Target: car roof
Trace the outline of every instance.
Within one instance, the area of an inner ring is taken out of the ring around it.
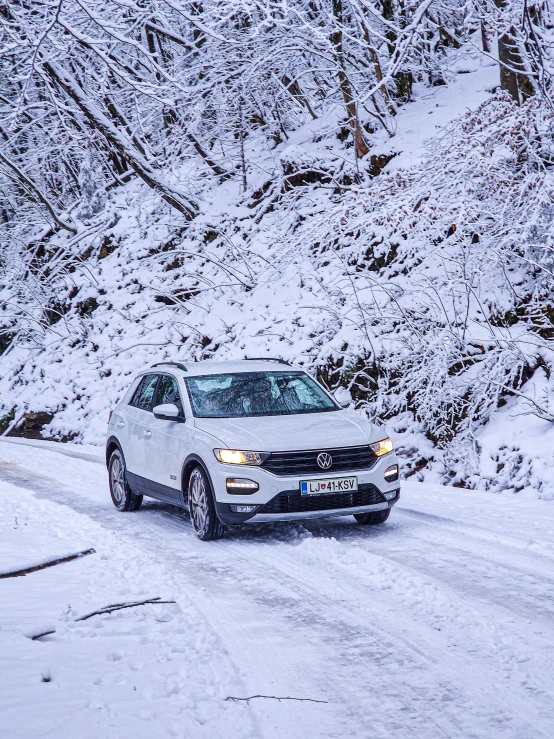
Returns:
[[[279,360],[264,360],[255,359],[251,360],[239,360],[217,361],[212,360],[175,362],[171,360],[158,362],[148,368],[143,369],[140,374],[160,372],[164,371],[178,374],[183,377],[189,377],[213,374],[226,374],[250,372],[303,371],[301,367]]]

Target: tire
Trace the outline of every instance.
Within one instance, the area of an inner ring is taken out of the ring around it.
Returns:
[[[354,517],[359,524],[366,525],[378,525],[386,522],[389,517],[391,510],[389,507],[388,509],[374,512],[370,512],[357,514],[354,514]]]
[[[111,455],[108,466],[110,492],[113,504],[118,510],[126,512],[135,511],[139,509],[144,497],[133,493],[128,483],[127,478],[125,461],[122,452],[117,448]]]
[[[221,538],[225,531],[225,527],[218,519],[216,512],[210,483],[205,472],[200,466],[196,466],[191,472],[188,483],[188,501],[190,517],[194,532],[198,538],[204,541],[209,541]]]

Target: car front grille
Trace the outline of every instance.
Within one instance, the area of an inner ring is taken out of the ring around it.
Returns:
[[[341,472],[370,469],[375,463],[377,459],[367,444],[363,446],[284,452],[274,452],[262,463],[261,467],[278,476],[296,476],[304,474],[320,473],[323,475],[334,474]],[[328,453],[332,459],[332,465],[324,470],[317,464],[317,458],[320,453]]]
[[[386,502],[377,487],[372,484],[360,484],[357,492],[322,495],[301,495],[299,491],[293,490],[281,492],[255,513],[259,514],[275,514],[296,513],[349,508],[372,505]]]

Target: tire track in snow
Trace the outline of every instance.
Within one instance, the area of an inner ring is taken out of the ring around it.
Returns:
[[[498,696],[502,693],[504,706],[508,713],[518,715],[523,722],[531,725],[538,735],[551,736],[554,729],[554,715],[552,709],[544,711],[523,693],[534,694],[528,674],[518,674],[515,685],[507,685],[505,679],[499,684],[502,673],[516,671],[520,661],[526,662],[526,654],[512,655],[513,638],[506,639],[501,628],[486,629],[492,623],[490,614],[481,614],[469,605],[465,599],[439,589],[434,581],[386,562],[386,557],[361,551],[362,557],[343,564],[340,559],[349,557],[339,542],[328,540],[323,546],[331,546],[337,550],[338,556],[332,559],[332,587],[327,590],[328,598],[321,597],[321,585],[316,590],[310,584],[309,574],[314,563],[308,559],[302,567],[281,551],[266,564],[280,570],[283,576],[300,581],[303,577],[305,589],[310,589],[309,600],[329,610],[336,609],[337,592],[346,605],[342,606],[342,617],[352,620],[357,617],[359,623],[367,623],[368,613],[376,620],[383,620],[392,625],[392,633],[402,639],[407,647],[427,656],[437,652],[457,664],[457,674],[469,676],[481,695],[487,696],[491,705],[498,704]],[[550,691],[552,687],[552,668],[546,658],[544,664],[550,677],[541,680],[537,669],[532,677],[535,682],[548,682],[537,693],[536,697],[544,699],[554,708]],[[363,592],[363,587],[377,586],[379,599],[356,599],[353,594]],[[468,653],[460,651],[461,643],[467,637],[471,637]],[[544,648],[545,640],[528,646],[535,649]],[[541,729],[545,719],[549,721],[550,731]],[[518,707],[514,707],[514,694],[518,694]],[[404,629],[397,632],[399,618]],[[496,660],[496,669],[491,669],[491,660]],[[453,673],[447,670],[446,675],[451,678]],[[422,642],[426,645],[424,649],[419,648]],[[316,540],[318,546],[325,540]],[[329,605],[334,595],[334,605]],[[505,620],[502,627],[510,625]],[[329,583],[329,576],[323,582]],[[412,623],[415,619],[415,632]],[[533,735],[526,731],[525,736]]]
[[[534,701],[520,700],[520,693],[498,689],[499,673],[488,666],[480,648],[468,657],[452,656],[451,638],[458,640],[465,635],[456,628],[450,633],[441,633],[429,621],[442,615],[445,608],[455,615],[468,609],[463,593],[443,598],[448,582],[433,582],[431,573],[411,572],[404,562],[385,562],[390,555],[386,548],[394,541],[394,530],[352,535],[353,528],[331,521],[312,527],[327,536],[337,535],[341,541],[316,544],[324,551],[312,562],[301,549],[315,545],[298,540],[298,533],[307,530],[302,524],[273,530],[273,541],[264,538],[271,527],[254,527],[234,533],[228,540],[207,546],[194,540],[182,517],[157,504],[144,508],[150,520],[146,524],[142,517],[127,517],[65,490],[52,480],[41,490],[45,498],[63,497],[64,504],[80,508],[112,530],[140,541],[158,558],[162,547],[195,584],[193,600],[209,612],[205,617],[213,623],[210,594],[203,596],[202,586],[217,591],[214,599],[222,598],[224,605],[244,597],[244,606],[254,605],[272,626],[287,624],[306,641],[318,636],[317,644],[326,659],[336,660],[333,667],[345,685],[336,685],[336,698],[348,710],[353,709],[351,725],[340,727],[343,735],[357,724],[367,736],[489,736],[496,731],[510,737],[549,736]],[[365,686],[371,669],[376,669],[378,701],[372,701]],[[381,712],[384,706],[390,715],[369,720],[355,705]],[[407,594],[421,591],[419,599],[408,601],[400,586],[409,577],[413,578]],[[456,702],[470,715],[463,720],[451,708]],[[12,468],[12,472],[28,486],[30,474]],[[478,627],[492,616],[476,609]],[[329,546],[342,554],[329,567]],[[366,546],[383,543],[380,558]],[[401,527],[398,535],[410,537],[409,528]],[[489,646],[499,632],[493,630],[487,637]],[[285,659],[279,667],[294,668],[294,663]],[[237,572],[248,572],[248,579],[237,579]],[[219,633],[225,614],[213,628]],[[425,731],[420,718],[434,726]],[[232,631],[224,635],[227,650]],[[521,712],[513,705],[517,702],[524,703]],[[411,543],[421,548],[422,540]],[[406,673],[413,679],[406,685]],[[433,602],[433,592],[441,595]],[[35,476],[39,484],[45,478]],[[423,608],[431,601],[432,609]]]
[[[353,622],[352,609],[352,593],[360,590],[369,583],[357,583],[351,590],[345,589],[344,600],[349,602],[349,606],[338,610],[331,599],[321,597],[321,583],[325,578],[318,579],[318,587],[312,586],[313,568],[299,567],[294,558],[299,548],[293,547],[292,555],[287,549],[283,557],[283,548],[269,545],[256,552],[258,564],[263,564],[265,578],[253,578],[255,585],[250,595],[259,602],[265,603],[270,610],[280,609],[288,619],[301,624],[305,623],[322,627],[329,626],[330,619],[332,630],[340,623],[343,632],[355,641],[360,638],[367,639],[367,603],[362,604],[363,612]],[[487,669],[488,678],[484,681],[481,676],[483,664],[468,666],[462,659],[461,671],[478,673],[479,692],[487,697],[491,704],[498,703],[498,690],[491,691],[490,685],[498,678],[498,673]],[[412,637],[402,636],[406,648],[427,659],[437,645],[436,631],[431,631],[425,640],[426,648],[422,650]],[[540,729],[541,717],[536,715],[536,706],[525,706],[526,716],[519,710],[520,720],[530,722],[529,715],[535,715],[535,720],[532,724],[537,736],[544,735]],[[248,556],[248,540],[243,540],[238,560],[245,570],[252,569],[252,558]],[[513,714],[513,691],[505,692],[504,701],[507,710]],[[392,637],[386,629],[379,633],[383,644]],[[376,619],[382,618],[382,601],[374,615]],[[226,568],[226,573],[220,570],[221,575],[226,574],[232,578],[234,574],[233,568]],[[233,564],[237,566],[237,552],[233,551]],[[451,645],[443,644],[444,653],[448,653]],[[445,677],[452,680],[452,671],[446,671]],[[278,580],[283,592],[278,593],[276,587]],[[207,558],[211,559],[214,548],[210,548]],[[449,659],[460,662],[458,654],[454,659],[450,653]],[[299,594],[303,605],[299,610],[298,598]],[[389,655],[392,660],[394,652],[394,645]],[[527,728],[524,736],[531,736]],[[447,735],[451,734],[453,729],[451,725]],[[466,735],[467,727],[460,735]],[[440,671],[435,659],[435,668]],[[218,548],[226,544],[217,543]],[[328,613],[335,614],[329,619]],[[374,621],[371,628],[376,630]],[[417,582],[417,590],[422,583]],[[420,633],[417,641],[421,641]]]
[[[168,537],[167,524],[169,508],[153,503],[145,506],[142,513],[150,518],[146,522],[141,514],[123,515],[113,509],[107,496],[105,505],[94,504],[54,479],[28,471],[13,463],[0,463],[0,478],[33,492],[38,497],[66,506],[79,513],[86,515],[109,532],[144,548],[144,557],[150,557],[153,564],[165,569],[170,565],[169,577],[183,589],[187,600],[196,610],[200,624],[210,631],[210,641],[219,644],[219,650],[234,669],[237,683],[236,690],[245,695],[262,692],[272,695],[288,695],[287,690],[251,690],[244,681],[248,676],[244,668],[244,644],[234,644],[232,637],[224,628],[237,596],[235,570],[225,561],[211,563],[203,561],[200,552],[206,552],[206,545],[195,538],[189,523],[185,524],[182,514],[172,515],[175,522],[174,531]],[[306,704],[296,703],[291,709],[290,704],[273,701],[250,702],[245,708],[249,713],[254,727],[253,735],[257,737],[310,736],[312,731],[321,736],[352,736],[351,717],[343,714],[343,706],[332,697],[328,706],[318,706],[317,714],[306,708]],[[269,639],[267,679],[282,677],[286,682],[295,668],[286,660],[280,659],[279,650],[273,651],[274,643]],[[302,674],[293,694],[324,699],[328,693],[321,684],[311,682],[306,674]],[[221,617],[214,618],[214,600],[209,596],[208,577],[219,591],[215,600],[215,607],[221,610]],[[252,669],[260,669],[259,654],[255,652],[250,661]],[[285,646],[287,634],[283,631],[282,642]],[[249,634],[244,634],[246,645]],[[222,640],[222,635],[227,635],[227,641]],[[256,645],[258,652],[263,645]]]
[[[402,505],[395,508],[395,516],[405,517],[412,521],[416,521],[431,528],[435,531],[442,529],[463,534],[476,540],[496,546],[506,548],[511,552],[516,549],[531,557],[543,559],[548,566],[554,568],[554,551],[545,544],[538,544],[534,540],[521,537],[514,533],[509,536],[490,528],[486,528],[476,523],[469,524],[440,516],[407,508]]]
[[[348,722],[337,719],[337,733],[329,736],[359,735],[386,738],[399,730],[405,737],[439,737],[468,736],[467,732],[441,716],[441,703],[445,694],[451,699],[457,691],[443,685],[442,675],[431,695],[422,696],[405,694],[410,688],[401,677],[403,672],[423,673],[428,662],[422,649],[409,649],[399,657],[395,640],[383,629],[372,623],[370,634],[366,623],[351,625],[347,613],[334,614],[332,621],[324,615],[327,604],[299,593],[299,582],[294,580],[285,593],[275,593],[276,578],[267,583],[268,573],[266,564],[252,583],[235,578],[237,571],[252,569],[252,558],[240,547],[234,547],[230,559],[227,550],[232,541],[215,542],[210,546],[197,541],[188,525],[189,535],[184,541],[191,548],[183,548],[183,532],[177,525],[178,537],[171,548],[167,530],[168,510],[154,504],[143,511],[155,513],[146,525],[137,514],[125,516],[107,506],[94,506],[55,481],[12,467],[0,473],[0,477],[8,477],[10,482],[33,488],[38,495],[56,501],[88,515],[120,536],[131,536],[134,542],[146,545],[152,555],[151,543],[158,558],[161,548],[166,556],[172,555],[178,568],[187,573],[187,585],[193,580],[197,588],[187,591],[195,607],[210,624],[216,639],[221,632],[226,633],[225,651],[230,658],[243,682],[245,677],[238,666],[244,654],[244,645],[232,643],[233,633],[225,632],[226,612],[214,623],[214,609],[209,597],[201,593],[210,579],[218,600],[222,599],[222,590],[228,589],[227,599],[223,598],[223,605],[230,608],[241,592],[249,609],[251,602],[261,607],[260,618],[270,623],[269,643],[274,644],[271,632],[274,628],[280,633],[283,644],[290,632],[291,618],[307,632],[304,637],[308,643],[313,642],[313,634],[319,631],[317,646],[324,656],[319,668],[321,675],[326,675],[329,682],[322,685],[318,675],[317,690],[321,687],[342,712],[347,711]],[[387,696],[391,717],[381,715],[383,698],[381,693],[368,691],[366,687],[368,663],[378,670],[372,681],[377,686],[390,671],[397,673],[396,682],[402,686]],[[329,650],[327,644],[335,645],[337,630],[340,635],[338,646],[346,651],[347,659],[336,652],[336,646]],[[281,664],[273,658],[269,666],[276,671],[290,669],[288,663]],[[315,613],[313,609],[297,611],[299,603],[310,603],[319,603]],[[257,705],[249,704],[257,717],[269,718]],[[435,724],[436,732],[431,733],[423,727],[430,723]],[[332,666],[332,675],[325,668],[325,663]],[[297,641],[298,650],[302,655],[302,642]],[[404,716],[399,724],[394,715]],[[182,526],[182,517],[177,515],[177,520]],[[257,666],[255,657],[250,663]]]
[[[516,558],[506,545],[497,546],[492,542],[484,548],[481,544],[477,549],[465,532],[445,534],[440,531],[420,533],[416,530],[403,528],[404,541],[401,546],[387,552],[386,556],[400,564],[408,560],[407,566],[424,574],[433,572],[433,577],[460,590],[465,587],[466,594],[472,598],[494,603],[503,610],[509,610],[518,617],[525,616],[550,628],[554,622],[554,580],[551,576],[554,564],[518,551]],[[464,562],[463,568],[458,567],[460,562]],[[452,575],[453,571],[457,571],[456,578]]]

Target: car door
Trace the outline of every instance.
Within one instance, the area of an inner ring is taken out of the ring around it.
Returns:
[[[144,481],[149,479],[149,474],[145,442],[149,441],[151,433],[150,429],[153,417],[152,410],[156,387],[159,379],[159,374],[147,374],[142,379],[133,395],[126,412],[126,417],[128,424],[128,439],[127,450],[124,449],[129,479],[132,488],[137,490],[137,492],[149,494],[145,488]]]
[[[161,374],[157,388],[154,406],[171,403],[178,407],[180,415],[179,420],[168,420],[156,418],[151,413],[150,423],[148,427],[151,433],[145,444],[146,462],[149,471],[150,479],[154,482],[153,488],[158,496],[173,502],[181,502],[181,439],[187,432],[185,426],[183,405],[176,378],[168,374]]]
[[[134,397],[142,379],[141,377],[137,382],[133,382],[134,389],[131,394],[131,400],[125,399],[117,405],[110,417],[109,425],[110,435],[115,437],[121,446],[127,465],[129,469],[129,463],[132,457],[133,450],[130,439],[130,418],[132,414],[132,409],[129,404]]]

